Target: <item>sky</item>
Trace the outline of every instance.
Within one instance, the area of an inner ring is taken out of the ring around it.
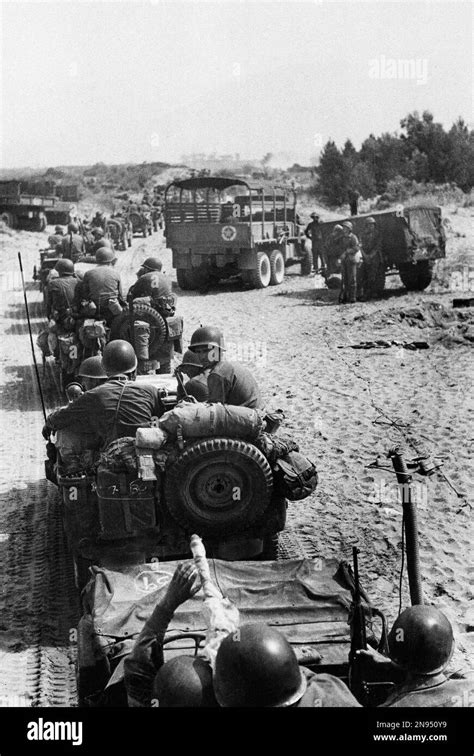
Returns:
[[[447,128],[461,115],[467,123],[473,123],[473,78],[472,55],[473,5],[463,0],[336,2],[321,0],[267,2],[263,0],[195,0],[101,1],[22,2],[1,2],[0,168],[153,161],[176,162],[191,152],[238,154],[243,158],[260,158],[267,153],[282,154],[282,162],[308,164],[330,138],[340,146],[350,137],[357,148],[367,135],[400,130],[400,120],[410,112],[428,110]]]

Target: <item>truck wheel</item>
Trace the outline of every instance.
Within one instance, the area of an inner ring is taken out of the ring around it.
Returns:
[[[408,291],[419,291],[423,290],[431,283],[434,264],[433,261],[422,261],[415,263],[405,263],[399,265],[399,274],[402,282]]]
[[[269,286],[271,278],[271,270],[269,256],[264,252],[259,251],[256,258],[257,265],[256,269],[248,270],[248,282],[255,288],[265,288]]]
[[[165,473],[165,502],[172,515],[183,528],[190,533],[195,532],[202,536],[215,537],[246,529],[256,520],[261,517],[270,505],[273,483],[271,468],[266,458],[256,447],[242,440],[223,438],[212,438],[193,443],[180,455]]]
[[[177,269],[177,281],[180,288],[184,290],[192,290],[197,289],[203,284],[203,277],[202,272],[198,267],[193,269]]]
[[[311,251],[305,250],[304,255],[301,261],[301,276],[309,276],[311,273],[313,260]]]
[[[149,354],[152,354],[163,344],[167,337],[167,326],[165,321],[161,315],[152,307],[145,304],[139,303],[133,305],[133,320],[144,321],[148,323],[151,327],[151,331],[149,343]],[[123,339],[127,341],[133,345],[133,335],[131,331],[130,315],[128,311],[125,311],[114,320],[111,331],[110,340]]]
[[[16,218],[14,214],[10,212],[6,211],[2,213],[1,212],[0,219],[4,224],[10,228],[15,228],[16,226]]]
[[[270,285],[278,285],[282,283],[284,279],[285,271],[285,263],[283,255],[280,250],[276,249],[271,252],[270,258],[270,266],[271,272],[270,281]]]

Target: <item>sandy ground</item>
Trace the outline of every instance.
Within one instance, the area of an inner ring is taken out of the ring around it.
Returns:
[[[433,302],[450,309],[453,297],[462,293],[444,292],[453,270],[472,269],[472,210],[447,208],[448,259],[440,268],[434,287],[422,293],[405,293],[397,276],[391,278],[383,300],[346,306],[338,305],[336,294],[325,289],[321,278],[300,278],[298,265],[291,269],[282,286],[259,291],[247,290],[238,281],[220,285],[205,295],[176,289],[185,323],[185,341],[200,324],[214,323],[225,331],[229,357],[247,363],[259,381],[268,406],[286,411],[286,430],[294,435],[304,453],[316,462],[321,479],[316,493],[304,501],[289,504],[288,525],[296,532],[307,556],[351,558],[351,546],[359,545],[361,578],[373,601],[393,620],[398,613],[401,557],[401,508],[387,451],[395,445],[404,442],[408,458],[416,456],[409,443],[415,441],[441,462],[458,495],[438,473],[429,478],[414,475],[414,489],[418,505],[421,568],[426,601],[444,610],[455,626],[457,646],[451,669],[473,667],[474,615],[469,613],[472,524],[472,387],[472,319],[433,321]],[[74,705],[76,698],[74,675],[75,639],[73,629],[80,613],[59,523],[55,487],[43,480],[44,443],[41,436],[42,412],[34,376],[16,253],[22,254],[34,333],[45,325],[38,286],[32,282],[32,270],[47,235],[15,231],[0,237],[2,248],[0,329],[2,336],[0,362],[1,419],[0,452],[0,572],[3,582],[0,604],[0,705]],[[118,264],[126,286],[132,283],[140,261],[151,254],[159,253],[172,277],[171,252],[165,249],[161,232],[145,240],[135,239],[131,251],[121,252]],[[375,340],[404,342],[427,341],[430,349],[411,351],[401,346],[360,350],[349,345]],[[54,371],[49,365],[43,380],[48,410],[61,403]],[[402,607],[409,606],[408,585],[402,578]],[[400,314],[417,307],[422,317],[403,318]],[[383,470],[369,467],[377,458]]]

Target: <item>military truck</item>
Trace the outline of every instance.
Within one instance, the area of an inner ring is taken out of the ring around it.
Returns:
[[[57,201],[56,197],[24,193],[21,181],[0,181],[0,220],[9,227],[33,231],[42,231],[46,229],[47,221],[46,211],[53,209]]]
[[[398,273],[404,286],[410,291],[421,291],[430,284],[435,260],[446,257],[445,246],[446,239],[442,223],[441,208],[433,205],[421,205],[406,207],[400,205],[396,209],[353,216],[321,223],[320,227],[325,249],[329,252],[330,246],[328,242],[334,226],[348,220],[353,224],[354,232],[360,239],[367,217],[373,217],[376,222],[376,229],[380,237],[382,254],[385,262],[385,270],[382,274],[378,288],[380,292],[384,289],[386,275]],[[332,288],[340,270],[340,266],[337,260],[332,259],[329,253],[326,277],[328,285]]]
[[[253,186],[241,179],[221,177],[197,177],[173,182],[165,190],[165,235],[167,248],[171,248],[179,286],[184,290],[199,288],[202,284],[240,274],[245,282],[254,288],[261,288],[282,283],[287,266],[300,262],[303,276],[311,273],[311,256],[300,241],[303,233],[296,209],[296,194],[294,190],[282,187]]]

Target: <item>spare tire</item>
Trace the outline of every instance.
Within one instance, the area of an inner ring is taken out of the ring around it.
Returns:
[[[143,303],[135,303],[133,306],[133,321],[144,321],[150,324],[150,337],[149,350],[150,358],[161,347],[167,338],[168,333],[166,323],[163,317],[152,307]],[[111,332],[111,340],[120,339],[124,339],[133,345],[133,335],[132,333],[130,313],[127,311],[114,320]]]
[[[270,505],[273,485],[273,477],[269,463],[262,453],[253,445],[241,440],[226,438],[213,438],[191,444],[168,468],[165,475],[165,502],[172,516],[189,533],[195,532],[202,536],[216,537],[245,530],[254,522],[261,517]]]

